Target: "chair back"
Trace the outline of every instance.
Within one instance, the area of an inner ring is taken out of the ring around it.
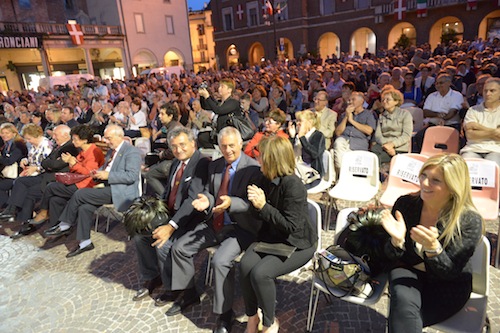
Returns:
[[[335,230],[334,240],[334,244],[337,244],[338,238],[340,234],[348,224],[347,218],[350,213],[354,211],[357,211],[359,209],[356,207],[348,207],[350,208],[345,208],[339,211],[337,215]]]
[[[323,180],[330,183],[330,184],[334,181],[335,175],[335,171],[333,159],[332,154],[327,150],[323,151],[322,160],[323,167],[325,172],[324,173]]]
[[[432,156],[441,153],[459,153],[459,134],[457,130],[451,127],[447,126],[432,126],[427,129],[425,133],[422,148],[420,154],[428,156]]]
[[[400,196],[415,192],[420,189],[418,175],[423,163],[429,158],[424,155],[410,153],[412,154],[399,154],[394,156],[391,160],[390,170],[388,180],[387,187],[382,195],[380,199],[380,203],[387,207],[392,207],[394,203]]]
[[[379,180],[379,163],[377,155],[371,152],[365,151],[351,151],[345,153],[343,157],[338,181],[334,188],[329,193],[332,198],[341,199],[352,201],[367,201],[377,194],[380,185]]]
[[[321,210],[318,204],[310,199],[307,199],[308,205],[308,212],[310,220],[313,225],[314,228],[316,228],[318,236],[318,242],[316,251],[322,250],[321,249],[321,239],[322,221],[322,217]]]
[[[500,200],[499,196],[500,184],[499,174],[500,170],[498,166],[495,162],[483,159],[467,158],[465,160],[468,166],[472,191],[472,199],[474,204],[484,219],[489,220],[496,220],[498,217],[498,211]]]
[[[413,132],[415,133],[419,131],[423,128],[424,122],[423,124],[424,117],[423,110],[418,107],[413,106],[409,107],[402,108],[407,111],[412,115],[413,121]]]
[[[149,138],[142,137],[138,137],[135,141],[135,146],[140,150],[142,159],[144,163],[145,157],[146,155],[151,152],[151,143]]]
[[[486,236],[482,236],[482,237],[477,246],[472,257],[469,260],[471,264],[473,273],[472,290],[474,292],[481,295],[489,296],[490,265],[490,260],[491,246],[489,241]]]

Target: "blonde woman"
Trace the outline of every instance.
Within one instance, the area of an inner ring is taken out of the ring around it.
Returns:
[[[321,178],[324,174],[324,168],[322,160],[322,157],[325,150],[325,136],[318,129],[318,120],[315,112],[308,110],[296,112],[296,119],[295,123],[289,122],[288,127],[288,133],[294,146],[295,155],[297,159],[297,163],[312,168],[317,171],[320,177],[312,182],[305,181],[306,188],[311,188],[315,186],[320,182]]]
[[[377,127],[375,131],[375,142],[371,150],[378,156],[380,164],[385,163],[389,163],[392,157],[398,153],[408,153],[410,146],[410,140],[412,136],[413,128],[413,120],[411,114],[407,111],[399,108],[404,101],[403,94],[398,90],[391,88],[382,90],[381,99],[384,109],[379,118]]]
[[[391,213],[386,209],[382,214],[382,224],[391,237],[385,247],[386,254],[396,262],[389,275],[390,304],[389,321],[389,333],[398,332],[422,332],[423,328],[445,320],[460,310],[468,300],[472,287],[472,275],[469,261],[483,233],[483,222],[472,202],[468,168],[463,158],[456,154],[440,154],[428,159],[419,172],[420,191],[412,194],[400,197],[396,202]]]
[[[5,123],[0,126],[0,135],[4,143],[1,149],[0,162],[0,168],[3,169],[21,161],[21,160],[27,156],[27,149],[24,140],[20,137],[16,128],[12,123]],[[8,199],[9,191],[13,185],[14,179],[6,177],[0,180],[0,207],[4,206]]]

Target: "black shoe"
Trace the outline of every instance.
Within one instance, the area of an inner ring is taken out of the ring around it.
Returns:
[[[235,317],[235,313],[231,310],[221,315],[220,315],[217,321],[217,328],[212,332],[215,333],[230,333]]]
[[[76,256],[84,252],[89,251],[94,249],[94,247],[93,243],[90,243],[90,244],[83,248],[78,247],[78,248],[68,253],[66,256],[68,258]]]
[[[164,314],[167,316],[173,316],[180,313],[192,305],[199,304],[200,302],[200,298],[198,294],[197,294],[196,291],[189,293],[189,295],[184,294],[183,297],[182,296],[180,300],[174,302],[174,303],[170,309]]]
[[[71,233],[71,228],[65,230],[61,230],[61,229],[58,225],[44,231],[44,235],[47,236],[56,236],[67,235]]]
[[[3,214],[4,213],[0,214],[0,220],[3,222],[15,222],[16,216],[16,214],[14,213],[9,213]]]
[[[160,307],[165,305],[170,302],[174,302],[178,297],[178,293],[166,292],[155,298],[155,306]]]
[[[33,217],[32,219],[28,219],[27,222],[30,224],[34,225],[38,225],[42,224],[48,220],[49,219],[43,219],[39,221],[36,221]]]
[[[17,239],[30,234],[35,230],[35,227],[33,225],[26,223],[24,223],[19,231],[18,231],[10,236],[10,238],[15,239]]]
[[[138,301],[149,295],[153,292],[155,288],[161,286],[162,282],[160,277],[159,276],[151,280],[146,281],[143,285],[143,287],[139,289],[132,299],[134,301]]]

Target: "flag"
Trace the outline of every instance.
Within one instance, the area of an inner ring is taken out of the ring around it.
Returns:
[[[277,14],[280,14],[282,10],[284,10],[287,6],[287,1],[280,1],[282,2],[278,2],[275,6],[275,10]]]
[[[394,11],[395,19],[398,20],[402,20],[405,18],[406,8],[406,0],[394,0]]]
[[[466,9],[468,11],[472,10],[476,10],[477,8],[477,0],[467,0],[467,4]]]
[[[427,15],[427,0],[417,0],[417,17],[426,17]]]
[[[263,5],[262,10],[263,8],[263,15],[264,17],[271,16],[273,13],[273,9],[272,5],[269,0],[263,0]]]
[[[68,32],[72,39],[73,44],[75,45],[79,45],[83,44],[84,36],[83,38],[83,33],[80,25],[78,24],[68,24],[70,23],[66,24],[66,25]]]
[[[243,19],[244,11],[241,4],[238,4],[236,13],[238,17],[239,20],[241,21]]]

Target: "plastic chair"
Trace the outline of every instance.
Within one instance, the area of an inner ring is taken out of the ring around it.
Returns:
[[[490,267],[489,263],[491,250],[489,240],[483,236],[469,262],[471,263],[473,272],[472,281],[472,292],[469,299],[465,305],[460,311],[450,318],[440,323],[430,326],[434,329],[446,332],[483,332],[484,326],[489,333],[490,326],[486,311],[489,292]]]
[[[135,143],[134,144],[141,152],[141,156],[143,163],[146,155],[151,152],[151,143],[149,138],[141,137],[139,137],[135,139]]]
[[[337,294],[332,290],[327,288],[324,283],[320,278],[313,276],[311,284],[311,292],[309,301],[308,314],[306,326],[306,332],[312,332],[320,293],[321,292],[328,296],[334,296],[339,298],[342,300],[356,304],[363,305],[369,305],[377,303],[383,295],[387,285],[388,277],[385,273],[372,278],[372,288],[370,296],[366,297],[353,296],[353,295],[341,297],[346,293],[340,290]],[[358,209],[359,208],[347,208],[342,210],[341,210],[337,216],[337,221],[335,235],[335,244],[339,234],[347,226],[347,217],[349,213]],[[366,285],[368,290],[365,289],[368,293],[370,286]]]
[[[432,156],[441,153],[459,153],[459,132],[455,129],[451,127],[447,126],[432,126],[427,129],[425,133],[422,148],[420,154],[428,156]]]
[[[482,216],[486,220],[496,220],[498,217],[499,209],[498,209],[500,200],[499,197],[500,186],[499,173],[499,167],[495,162],[483,159],[467,158],[465,160],[468,166],[471,181],[472,191],[472,199],[474,204]]]
[[[321,209],[317,203],[307,198],[308,206],[308,211],[310,220],[314,225],[315,228],[317,228],[318,235],[318,239],[317,252],[321,247],[321,229],[322,225],[321,216]],[[208,255],[207,262],[207,267],[205,279],[205,285],[211,285],[213,277],[213,270],[210,265],[211,265],[211,261],[215,252],[218,248],[218,246],[215,246],[207,248]],[[300,268],[288,274],[295,276],[299,274],[303,270],[312,264],[312,260],[307,263],[307,264]],[[239,262],[244,253],[243,251],[235,260],[235,262]]]
[[[314,187],[307,190],[307,194],[315,194],[323,192],[329,189],[332,185],[335,179],[335,171],[332,154],[330,151],[325,150],[322,157],[323,165],[325,169],[325,174],[321,180],[319,184]]]
[[[322,225],[321,210],[318,204],[310,199],[307,199],[308,205],[308,209],[309,217],[314,226],[317,228],[318,240],[316,251],[317,252],[322,249],[321,237]],[[313,263],[313,258],[302,267],[286,275],[296,276],[301,272],[309,268]]]
[[[338,183],[328,192],[333,201],[340,199],[348,201],[360,201],[365,202],[371,200],[378,192],[380,186],[379,177],[379,163],[378,158],[374,153],[366,151],[351,151],[344,154],[342,161]],[[328,230],[331,211],[333,204],[327,207],[326,231]]]
[[[215,148],[199,148],[200,153],[205,157],[209,158],[213,161],[221,157],[222,155],[218,146],[215,146]]]
[[[390,170],[388,180],[387,187],[379,200],[381,204],[387,207],[392,207],[394,203],[400,196],[418,191],[420,189],[419,184],[418,175],[422,165],[428,158],[427,156],[416,154],[399,154],[394,156],[391,160]]]
[[[424,124],[423,122],[424,118],[423,110],[422,109],[418,107],[412,106],[413,107],[408,107],[404,108],[402,108],[406,110],[412,115],[413,121],[413,135],[417,132],[421,130],[423,128]]]

